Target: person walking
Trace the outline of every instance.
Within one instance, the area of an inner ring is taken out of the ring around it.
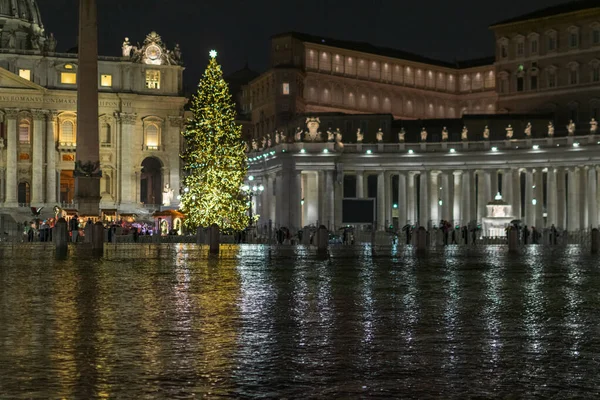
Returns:
[[[79,229],[78,215],[76,213],[71,219],[69,222],[69,229],[71,232],[71,239],[73,243],[77,243],[77,242],[79,234],[78,228]]]

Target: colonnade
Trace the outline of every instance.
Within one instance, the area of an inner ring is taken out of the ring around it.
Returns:
[[[288,226],[292,231],[307,225],[323,224],[332,230],[342,226],[342,201],[344,192],[349,198],[376,198],[376,223],[379,231],[391,225],[401,227],[406,224],[429,227],[439,226],[441,219],[456,225],[480,224],[483,217],[487,217],[487,205],[500,193],[502,200],[512,206],[512,217],[530,227],[540,229],[552,227],[573,231],[598,227],[599,223],[600,193],[598,189],[600,176],[597,166],[579,165],[554,166],[545,165],[529,167],[466,169],[379,170],[366,168],[347,170],[342,173],[336,168],[317,170],[282,169],[276,172],[264,174],[261,178],[266,189],[254,203],[254,212],[260,215],[259,225],[270,222],[276,226]],[[348,196],[352,188],[343,189],[344,175],[354,176],[354,196]],[[377,176],[376,194],[368,184],[370,176]]]

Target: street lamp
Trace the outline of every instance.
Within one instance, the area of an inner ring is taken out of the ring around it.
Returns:
[[[252,201],[253,197],[263,192],[265,187],[262,185],[255,185],[251,186],[247,184],[245,184],[240,188],[248,198],[249,212],[250,219],[250,223],[251,227],[253,222],[252,220],[253,218]],[[249,180],[252,181],[254,180],[254,177],[250,175]]]

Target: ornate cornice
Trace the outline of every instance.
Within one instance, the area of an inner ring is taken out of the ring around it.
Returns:
[[[137,117],[137,113],[120,113],[119,115],[121,123],[124,125],[135,125]]]
[[[20,110],[16,108],[5,108],[4,110],[7,118],[14,119],[16,119],[18,115]]]
[[[45,120],[46,116],[49,111],[48,110],[38,109],[32,109],[31,112],[34,120]]]
[[[171,127],[176,127],[181,128],[183,125],[183,118],[180,116],[168,116],[169,122]]]

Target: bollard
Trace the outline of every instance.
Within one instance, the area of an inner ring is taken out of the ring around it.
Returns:
[[[111,226],[110,228],[112,232],[111,234],[111,238],[112,244],[117,244],[117,228],[115,226]]]
[[[592,254],[597,254],[599,250],[600,246],[600,232],[597,228],[593,228],[591,234],[591,239],[592,241],[591,246],[591,250]]]
[[[508,236],[508,242],[509,252],[514,253],[518,251],[519,241],[519,237],[518,230],[516,229],[509,229],[507,234]]]
[[[92,233],[91,237],[92,247],[94,251],[99,253],[103,253],[104,243],[104,225],[99,221],[92,225],[88,225],[93,229],[91,229]],[[86,235],[87,237],[87,232]]]
[[[56,256],[62,258],[66,257],[69,239],[66,220],[64,218],[60,218],[56,223],[53,229],[53,241],[55,245],[56,251]]]
[[[327,228],[323,225],[321,225],[318,230],[317,239],[318,252],[320,253],[324,253],[327,251],[329,239],[329,234]]]
[[[209,234],[209,242],[210,250],[209,250],[211,254],[218,254],[219,252],[220,237],[220,233],[218,225],[214,224],[210,227]]]
[[[199,226],[198,228],[197,226],[196,237],[196,244],[199,245],[205,244],[205,232],[203,227]]]
[[[416,243],[417,251],[422,252],[426,251],[427,245],[427,232],[424,227],[420,226],[418,229],[415,236],[416,236]]]
[[[87,222],[84,228],[84,243],[92,243],[93,231],[93,225],[91,224],[87,224]]]

